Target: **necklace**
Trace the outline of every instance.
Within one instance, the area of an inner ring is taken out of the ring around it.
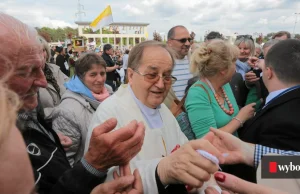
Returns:
[[[215,90],[214,89],[211,83],[208,79],[205,78],[206,81],[213,92],[214,94],[214,96],[217,102],[220,107],[226,114],[231,115],[234,113],[234,109],[233,106],[229,100],[228,96],[226,94],[224,89],[222,87],[221,89],[224,97],[224,101],[226,101],[227,105],[228,103],[229,110],[226,109],[224,105],[225,105],[226,104],[222,105]]]

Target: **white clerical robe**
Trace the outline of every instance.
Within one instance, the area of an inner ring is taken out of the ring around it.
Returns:
[[[142,178],[144,193],[154,194],[158,194],[157,186],[155,178],[155,171],[158,164],[162,157],[170,154],[177,144],[182,145],[189,141],[182,132],[175,118],[167,107],[163,104],[161,105],[160,112],[163,123],[163,127],[158,129],[150,129],[133,97],[128,89],[127,85],[121,85],[117,92],[100,104],[93,116],[88,132],[85,148],[85,152],[87,151],[93,129],[100,124],[113,117],[117,119],[118,123],[115,129],[116,130],[128,124],[133,120],[142,121],[146,127],[144,143],[141,150],[130,162],[131,171],[138,168]],[[112,174],[116,167],[114,167],[109,170],[106,181],[113,180]]]

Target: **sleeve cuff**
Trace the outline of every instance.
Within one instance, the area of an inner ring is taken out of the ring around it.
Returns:
[[[157,171],[157,167],[156,166],[155,173],[155,177],[157,185],[158,191],[159,194],[167,194],[168,193],[166,189],[167,187],[168,186],[165,187],[162,183],[158,175]]]
[[[102,172],[98,170],[88,163],[84,158],[84,156],[81,160],[81,162],[83,166],[87,171],[96,176],[100,178],[102,178],[106,176],[107,174],[107,172]]]
[[[261,152],[261,145],[257,145],[256,143],[255,147],[254,158],[254,167],[257,168],[260,160],[261,160],[262,153]]]
[[[273,153],[280,154],[280,150],[273,148],[268,147],[261,145],[256,144],[255,147],[254,160],[254,164],[256,168],[258,167],[259,163],[260,162],[262,157],[264,156],[262,155],[265,155],[269,153]]]

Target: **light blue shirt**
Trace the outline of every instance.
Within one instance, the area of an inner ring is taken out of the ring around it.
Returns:
[[[280,94],[290,88],[285,88],[283,89],[274,91],[270,93],[269,94],[266,99],[266,104],[265,102],[266,105],[272,100]]]
[[[138,106],[142,113],[144,118],[147,122],[147,123],[151,129],[160,128],[164,127],[163,126],[163,123],[159,110],[161,107],[161,105],[160,105],[155,109],[150,108],[145,105],[138,99],[136,97],[129,84],[128,85],[128,89],[130,92],[134,100]]]
[[[236,63],[236,72],[240,73],[242,76],[244,81],[245,79],[245,75],[249,70],[250,72],[251,68],[247,63],[246,61],[245,63],[240,61],[241,60],[237,60]]]

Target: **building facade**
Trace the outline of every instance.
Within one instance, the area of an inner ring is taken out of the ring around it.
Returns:
[[[148,23],[144,23],[122,22],[115,22],[95,32],[94,33],[90,27],[90,22],[83,22],[79,21],[75,22],[78,26],[78,36],[87,38],[87,44],[93,42],[97,43],[97,46],[102,46],[105,44],[113,42],[114,47],[122,49],[123,48],[130,48],[143,41],[148,39],[148,33],[147,29]]]

